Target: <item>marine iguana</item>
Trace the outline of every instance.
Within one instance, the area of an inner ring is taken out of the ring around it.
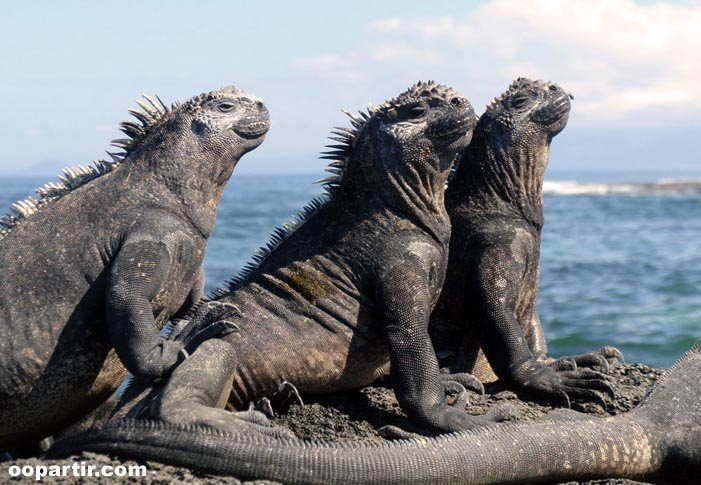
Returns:
[[[443,282],[449,237],[449,224],[443,201],[444,185],[454,156],[468,141],[476,119],[468,101],[452,89],[431,83],[419,83],[393,100],[351,120],[355,129],[336,131],[338,145],[333,146],[331,170],[339,172],[327,182],[329,191],[326,200],[314,200],[297,221],[298,227],[277,230],[269,247],[238,277],[213,294],[213,299],[199,307],[188,325],[206,326],[230,321],[241,329],[223,338],[236,349],[237,367],[225,373],[233,376],[232,408],[243,409],[247,403],[275,392],[280,382],[291,382],[303,393],[321,393],[366,386],[385,373],[391,361],[392,383],[400,405],[420,431],[431,433],[451,431],[477,426],[501,416],[472,416],[445,403],[445,387],[477,387],[467,374],[441,375],[427,331],[428,319]],[[130,393],[116,416],[161,416],[161,385],[142,386]],[[580,384],[586,388],[606,383],[586,376]],[[166,420],[190,411],[184,408],[167,412]],[[196,385],[206,388],[208,379],[200,375]],[[187,396],[188,389],[173,391]],[[136,400],[143,404],[130,407]]]
[[[427,332],[428,319],[442,286],[449,239],[449,221],[443,202],[444,186],[454,158],[469,142],[476,119],[470,103],[455,90],[432,82],[419,82],[392,100],[351,117],[353,128],[338,128],[334,133],[335,143],[324,157],[333,159],[329,170],[335,175],[323,181],[328,192],[305,207],[294,224],[275,231],[270,244],[242,274],[217,291],[192,320],[202,326],[229,321],[241,329],[224,337],[236,350],[237,360],[230,403],[236,410],[275,391],[282,381],[293,383],[301,393],[322,393],[365,386],[385,373],[391,361],[392,383],[400,404],[414,422],[433,432],[468,428],[481,420],[445,403],[444,383]]]
[[[171,379],[174,389],[165,388],[160,404],[164,410],[175,411],[175,420],[120,419],[56,443],[49,454],[58,457],[89,451],[162,462],[240,478],[274,480],[289,484],[503,484],[553,482],[611,477],[650,480],[659,483],[697,483],[701,465],[701,347],[696,345],[654,385],[650,392],[634,410],[611,417],[569,418],[560,414],[534,421],[498,424],[436,437],[381,443],[333,443],[300,440],[286,435],[243,431],[235,414],[211,407],[226,393],[227,376],[219,380],[219,388],[197,385],[204,372],[210,385],[212,376],[226,376],[234,366],[236,358],[234,349],[222,339],[212,339],[202,344],[196,353],[173,372]],[[185,406],[189,413],[176,413]],[[188,394],[175,392],[188,390]]]
[[[494,98],[478,122],[473,139],[455,168],[446,191],[446,206],[452,225],[449,262],[441,297],[431,319],[429,330],[437,352],[460,357],[450,369],[471,372],[484,381],[492,380],[489,364],[503,381],[514,388],[527,391],[569,407],[570,397],[601,401],[595,390],[611,391],[608,386],[598,381],[589,388],[572,385],[574,377],[597,376],[588,370],[577,371],[568,361],[584,366],[607,365],[607,359],[623,359],[622,353],[611,347],[603,347],[595,352],[558,361],[552,366],[545,363],[547,349],[540,321],[535,307],[538,289],[540,240],[543,221],[543,176],[547,165],[551,140],[565,128],[570,110],[570,96],[556,84],[519,78],[498,98]],[[490,363],[481,360],[480,344]]]
[[[201,341],[227,328],[221,325],[205,331],[195,326],[171,341],[159,337],[159,330],[169,318],[183,315],[203,295],[202,259],[221,193],[240,157],[260,144],[270,125],[267,109],[258,98],[229,86],[169,107],[147,96],[138,104],[143,110],[129,110],[139,122],[122,122],[121,129],[129,137],[111,142],[123,152],[112,154],[113,162],[97,161],[94,166],[65,169],[59,183],[50,183],[36,190],[38,196],[13,204],[14,213],[0,219],[0,313],[4,320],[0,328],[0,450],[20,447],[58,431],[89,412],[115,390],[126,374],[124,367],[137,376],[162,377]]]

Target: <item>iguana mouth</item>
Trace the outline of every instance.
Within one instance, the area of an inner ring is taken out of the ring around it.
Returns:
[[[257,117],[253,120],[245,125],[238,124],[232,128],[237,134],[243,138],[250,139],[255,139],[265,134],[269,130],[270,124],[269,119],[261,119]]]
[[[466,117],[460,120],[451,120],[449,126],[438,126],[436,132],[433,136],[433,139],[440,144],[449,145],[462,137],[475,126],[475,121],[474,117]]]
[[[571,108],[570,95],[569,95],[563,91],[562,95],[553,100],[544,107],[539,110],[536,114],[536,119],[538,119],[544,123],[553,123],[559,121],[564,116],[568,114]]]

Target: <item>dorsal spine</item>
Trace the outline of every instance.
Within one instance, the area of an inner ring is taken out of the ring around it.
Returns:
[[[121,130],[128,138],[111,140],[111,144],[123,151],[115,153],[107,152],[111,159],[110,162],[102,160],[92,161],[93,165],[85,166],[81,165],[62,169],[62,175],[58,175],[58,182],[53,181],[35,189],[36,197],[30,196],[11,205],[11,211],[5,215],[0,217],[0,241],[16,227],[36,213],[43,207],[56,201],[72,191],[107,173],[114,171],[128,156],[131,152],[143,144],[144,140],[147,136],[173,108],[168,108],[159,97],[155,96],[156,100],[142,93],[146,102],[136,101],[143,111],[129,108],[128,112],[138,120],[140,124],[129,121],[124,121],[119,124]]]

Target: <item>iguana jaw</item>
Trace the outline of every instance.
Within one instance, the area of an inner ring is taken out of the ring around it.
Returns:
[[[256,120],[252,120],[250,124],[241,126],[241,125],[232,128],[237,134],[243,138],[247,139],[252,140],[256,139],[266,134],[269,129],[270,125],[269,120],[265,119],[260,119]]]
[[[254,140],[261,137],[267,133],[271,124],[268,110],[262,102],[255,100],[251,100],[251,105],[246,107],[247,112],[243,117],[238,119],[232,126],[232,130],[241,137],[248,140]]]

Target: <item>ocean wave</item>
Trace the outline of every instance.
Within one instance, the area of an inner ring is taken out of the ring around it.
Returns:
[[[671,180],[663,179],[658,181],[644,182],[583,182],[570,180],[554,181],[544,181],[543,190],[545,194],[558,195],[607,195],[611,194],[630,195],[688,195],[701,194],[701,179],[683,179]]]

